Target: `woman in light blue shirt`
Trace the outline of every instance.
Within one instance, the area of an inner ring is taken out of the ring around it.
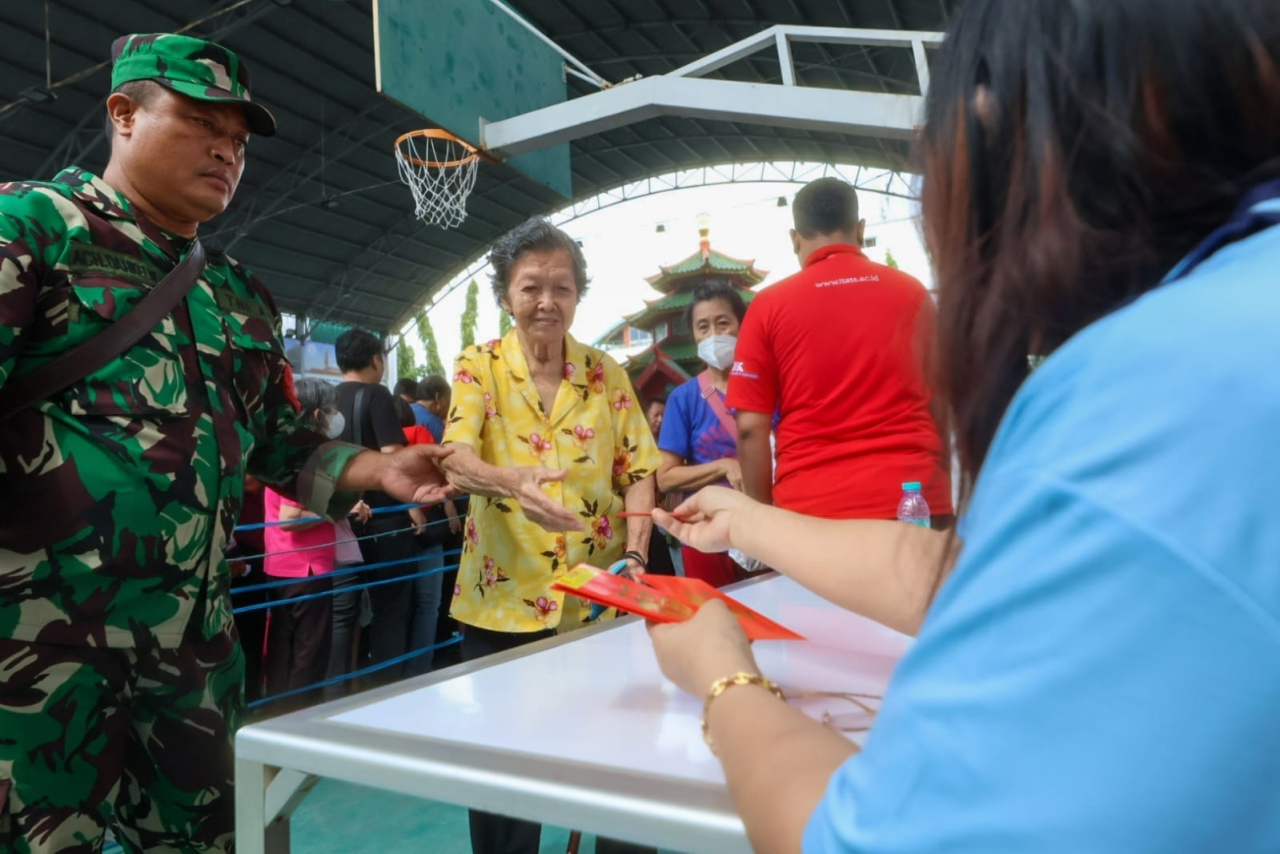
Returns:
[[[1263,0],[965,0],[933,65],[922,141],[924,230],[939,281],[939,384],[951,407],[962,466],[963,540],[895,523],[812,520],[758,505],[728,490],[706,489],[678,511],[692,523],[658,517],[679,538],[707,551],[735,547],[783,571],[838,604],[919,637],[899,666],[863,751],[753,683],[732,686],[709,704],[708,728],[756,850],[892,852],[1280,852],[1280,530],[1273,505],[1280,461],[1280,3]],[[699,697],[723,677],[759,674],[749,647],[725,609],[708,604],[689,623],[652,629],[663,672]],[[1032,374],[1028,357],[1049,357]]]

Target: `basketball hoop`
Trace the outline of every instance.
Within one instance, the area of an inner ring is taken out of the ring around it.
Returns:
[[[475,185],[480,154],[474,146],[441,129],[420,129],[403,134],[395,142],[396,161],[400,178],[410,188],[415,204],[415,216],[426,223],[448,228],[459,226],[466,218],[465,202]]]

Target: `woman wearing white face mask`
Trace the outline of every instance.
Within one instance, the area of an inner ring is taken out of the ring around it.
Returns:
[[[334,583],[327,575],[336,568],[361,564],[361,555],[348,522],[344,519],[336,524],[317,519],[270,526],[264,530],[265,548],[264,573],[273,578],[294,578],[297,582],[269,590],[272,602],[333,590]],[[272,608],[267,640],[265,697],[324,681],[329,664],[334,597],[327,595]],[[301,407],[301,419],[312,429],[335,439],[343,432],[343,415],[337,411],[334,386],[317,379],[304,377],[296,382],[296,391]],[[311,517],[310,512],[268,487],[264,492],[265,522],[272,523]],[[282,702],[276,709],[282,711],[306,704],[305,696]],[[352,511],[366,521],[371,512],[362,500]]]
[[[677,388],[669,396],[658,444],[663,459],[656,476],[659,490],[665,494],[693,492],[715,483],[742,490],[742,474],[737,457],[737,431],[733,414],[724,403],[739,330],[747,308],[739,290],[725,280],[707,280],[696,289],[687,314],[699,355],[708,368],[701,374]],[[705,554],[683,545],[682,552],[686,577],[698,577],[718,588],[739,578],[739,568],[727,554]]]

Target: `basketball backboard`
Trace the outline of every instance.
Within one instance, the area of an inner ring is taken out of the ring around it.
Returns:
[[[480,148],[482,122],[495,122],[564,102],[567,98],[563,57],[518,21],[487,0],[374,0],[376,87],[380,93],[471,144]],[[566,198],[572,198],[569,145],[560,143],[509,158],[507,164]]]

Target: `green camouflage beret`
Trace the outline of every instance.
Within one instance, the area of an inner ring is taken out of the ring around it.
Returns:
[[[276,121],[267,109],[251,101],[249,72],[234,52],[215,43],[187,36],[161,33],[128,35],[117,39],[112,46],[112,91],[118,89],[122,84],[137,80],[152,80],[174,91],[198,100],[242,104],[251,132],[263,136],[275,134]]]

